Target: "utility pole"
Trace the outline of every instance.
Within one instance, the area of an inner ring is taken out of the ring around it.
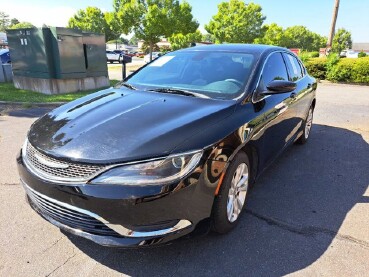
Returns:
[[[333,38],[335,33],[336,19],[337,21],[338,12],[339,8],[340,0],[335,0],[335,5],[334,5],[332,21],[331,26],[330,33],[328,39],[327,48],[331,48],[332,46]]]

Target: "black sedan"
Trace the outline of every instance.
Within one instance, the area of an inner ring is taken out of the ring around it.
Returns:
[[[289,145],[295,142],[303,144],[308,140],[312,124],[317,83],[307,72],[300,60],[287,49],[269,46],[232,44],[195,47],[169,53],[144,66],[115,87],[100,91],[64,105],[43,116],[33,124],[17,159],[20,177],[31,207],[47,220],[60,228],[103,245],[112,246],[141,246],[167,242],[193,232],[199,226],[207,226],[217,233],[225,233],[233,229],[239,220],[247,198],[249,189],[264,169]]]

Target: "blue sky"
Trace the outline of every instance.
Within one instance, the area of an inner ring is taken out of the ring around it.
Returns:
[[[262,6],[264,15],[267,17],[266,23],[270,23],[274,22],[284,27],[296,25],[303,25],[315,32],[327,36],[329,31],[332,15],[334,0],[299,0],[295,1],[287,0],[255,0],[254,2]],[[69,0],[63,1],[41,0],[0,0],[0,2],[8,2],[0,6],[0,10],[4,11],[12,17],[15,17],[22,21],[29,21],[35,25],[40,26],[44,23],[49,25],[58,26],[65,26],[69,18],[79,9],[89,6],[94,6],[98,7],[104,11],[108,11],[112,9],[112,0],[77,0],[73,1]],[[336,27],[339,28],[343,27],[351,31],[354,42],[369,42],[369,0],[341,0],[340,8]],[[217,11],[217,5],[223,0],[186,0],[193,6],[193,14],[200,24],[200,30],[204,31],[204,26]]]

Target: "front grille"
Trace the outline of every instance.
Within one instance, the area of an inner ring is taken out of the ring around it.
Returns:
[[[72,163],[59,160],[45,155],[36,149],[28,142],[27,143],[25,153],[26,162],[38,172],[39,174],[52,180],[79,181],[87,181],[98,174],[102,172],[107,166],[101,165],[93,165],[76,163]],[[52,164],[54,166],[49,166]]]
[[[74,209],[68,208],[48,199],[40,194],[35,192],[30,189],[26,188],[28,197],[32,203],[30,204],[37,208],[41,213],[69,227],[93,234],[107,236],[119,236],[119,234],[114,231],[97,219],[86,214],[80,212]]]

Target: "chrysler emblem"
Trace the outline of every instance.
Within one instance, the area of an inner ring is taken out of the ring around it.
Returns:
[[[42,164],[47,166],[53,168],[65,169],[69,167],[70,166],[66,164],[62,164],[57,162],[50,161],[41,156],[37,154],[34,154],[35,158]]]

